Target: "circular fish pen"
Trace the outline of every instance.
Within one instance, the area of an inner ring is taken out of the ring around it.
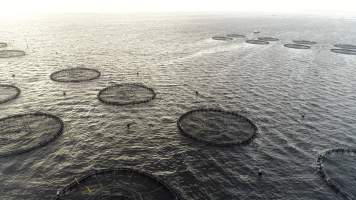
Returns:
[[[101,90],[98,94],[98,99],[102,102],[106,104],[116,105],[120,106],[127,105],[139,104],[148,102],[152,100],[156,97],[156,94],[154,90],[142,84],[138,83],[125,83],[123,84],[118,84],[107,87]]]
[[[93,80],[98,78],[102,75],[101,74],[98,70],[94,69],[87,68],[83,68],[77,67],[79,68],[71,68],[62,70],[55,72],[50,75],[51,80],[58,82],[81,82]]]
[[[26,55],[27,54],[23,51],[19,50],[0,50],[0,58],[7,58],[18,57]]]
[[[0,83],[0,104],[5,103],[17,98],[20,95],[21,91],[18,87],[11,85],[1,85]]]
[[[0,157],[6,157],[20,154],[25,153],[44,146],[56,139],[60,135],[62,134],[64,125],[62,120],[56,116],[44,113],[29,113],[27,114],[20,114],[0,119]]]
[[[213,36],[212,39],[214,40],[225,41],[229,41],[233,40],[233,38],[224,36]]]
[[[339,54],[352,55],[356,55],[356,48],[355,50],[349,49],[331,49],[331,53],[332,52]]]
[[[56,200],[128,200],[177,200],[181,199],[178,193],[174,191],[171,187],[164,182],[150,174],[135,169],[127,168],[119,168],[115,169],[107,169],[95,171],[79,179],[76,179],[57,194]]]
[[[246,43],[253,44],[266,45],[270,43],[268,41],[258,40],[246,40]]]
[[[2,48],[7,47],[7,43],[0,42],[0,48]]]
[[[356,45],[346,44],[335,44],[334,47],[345,49],[352,49],[356,50]]]
[[[306,45],[300,44],[284,44],[284,46],[288,48],[299,49],[310,49],[311,47]]]
[[[225,36],[232,38],[244,38],[247,36],[240,34],[228,34]]]
[[[188,112],[182,115],[177,121],[177,125],[181,133],[186,136],[196,140],[210,145],[219,146],[226,146],[247,144],[253,140],[257,133],[257,128],[254,123],[247,118],[236,113],[217,109],[196,109]]]
[[[303,45],[313,45],[317,44],[317,42],[305,40],[293,40],[293,43]]]
[[[352,200],[356,199],[356,149],[346,149],[339,148],[335,149],[331,149],[319,155],[317,159],[317,169],[319,173],[326,183],[328,185],[337,193],[338,193],[348,200]]]
[[[279,41],[279,39],[278,38],[268,37],[258,37],[258,40],[267,41],[271,42],[275,41]]]

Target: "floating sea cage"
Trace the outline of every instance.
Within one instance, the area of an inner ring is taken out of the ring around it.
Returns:
[[[302,40],[293,40],[293,43],[297,44],[306,45],[314,45],[318,43],[314,41]]]
[[[284,44],[284,46],[288,48],[299,49],[310,49],[311,47],[306,45],[300,44]]]
[[[44,113],[27,113],[25,114],[19,114],[0,119],[0,157],[6,157],[25,153],[39,148],[45,146],[54,140],[62,134],[64,125],[62,120],[58,117],[50,114]]]
[[[26,55],[26,53],[24,51],[20,50],[0,50],[0,58],[7,58],[18,57]]]
[[[279,41],[279,39],[278,38],[268,37],[258,37],[258,40],[267,41],[271,42],[275,41]]]
[[[266,45],[270,43],[268,41],[260,40],[246,40],[246,43],[253,44]]]
[[[17,98],[20,95],[21,91],[18,87],[11,85],[4,84],[0,84],[0,104],[6,103],[12,100]]]
[[[146,103],[154,99],[155,99],[156,95],[155,91],[151,88],[144,85],[140,83],[125,83],[121,84],[115,84],[111,86],[105,88],[100,91],[97,96],[100,101],[106,104],[122,106],[125,105],[130,105],[137,104]]]
[[[247,144],[253,140],[257,133],[257,128],[253,122],[247,118],[235,112],[231,112],[218,109],[197,109],[188,112],[182,115],[178,120],[177,124],[179,129],[182,134],[193,139],[210,145],[219,146],[226,146]]]
[[[58,71],[55,72],[50,75],[51,80],[59,82],[81,82],[93,80],[98,78],[102,75],[101,74],[98,70],[94,69],[78,67],[79,68],[71,68]]]
[[[167,184],[151,174],[136,169],[128,168],[117,168],[115,169],[111,169],[97,170],[79,179],[76,179],[57,194],[56,200],[132,200],[180,200],[181,198],[179,194]]]
[[[336,193],[341,194],[344,198],[348,200],[352,200],[356,198],[356,149],[334,148],[336,149],[331,149],[319,155],[317,159],[317,169],[319,173],[323,179]]]

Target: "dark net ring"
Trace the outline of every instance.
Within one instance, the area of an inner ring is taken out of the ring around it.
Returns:
[[[21,91],[18,87],[11,85],[1,85],[0,83],[0,104],[5,103],[12,100],[17,98],[20,95]]]
[[[56,200],[130,200],[134,200],[138,199],[143,200],[180,200],[181,198],[179,194],[167,184],[151,174],[136,169],[128,168],[117,168],[115,169],[111,169],[97,170],[81,178],[76,179],[57,194]]]
[[[246,43],[253,44],[255,44],[266,45],[270,43],[268,41],[260,40],[246,40]]]
[[[50,114],[42,113],[28,113],[26,114],[19,114],[0,119],[0,157],[9,157],[7,156],[22,154],[44,146],[53,141],[62,134],[64,125],[62,120],[58,117]]]
[[[284,44],[284,46],[288,48],[299,49],[310,49],[311,47],[306,45],[300,44]]]
[[[252,121],[245,117],[237,113],[233,112],[226,111],[218,109],[196,109],[188,112],[182,115],[177,121],[177,125],[181,133],[186,136],[196,140],[210,145],[219,146],[226,146],[247,144],[251,142],[256,135],[258,129]]]
[[[278,38],[268,37],[258,37],[258,40],[267,41],[271,41],[271,42],[275,41],[279,41],[279,39]]]
[[[326,183],[331,188],[337,193],[344,197],[344,198],[348,200],[352,200],[356,199],[356,149],[351,149],[338,148],[334,149],[331,149],[319,155],[317,159],[317,169],[320,175]]]
[[[334,47],[345,49],[352,49],[356,50],[356,45],[348,44],[335,44]]]
[[[229,41],[233,40],[233,38],[225,36],[213,36],[212,39],[215,40],[225,41]]]
[[[50,75],[51,80],[59,82],[81,82],[93,80],[98,78],[102,75],[101,74],[98,70],[94,69],[78,67],[76,68],[71,68],[58,71],[55,72]]]
[[[292,41],[296,44],[307,45],[313,45],[317,44],[317,42],[305,40],[294,40]]]
[[[27,54],[23,51],[19,50],[0,50],[0,58],[7,58],[18,57],[26,55]]]
[[[355,50],[351,49],[331,49],[332,52],[340,54],[351,55],[356,55],[356,48]]]
[[[2,48],[7,47],[7,43],[0,42],[0,48]]]
[[[122,106],[125,105],[130,105],[144,103],[148,102],[152,100],[156,97],[156,94],[154,90],[142,84],[138,83],[125,83],[121,84],[116,84],[105,88],[100,91],[97,96],[100,101],[107,104]]]
[[[236,34],[232,33],[234,34],[229,34],[225,35],[228,37],[235,38],[244,38],[247,36],[240,34]]]

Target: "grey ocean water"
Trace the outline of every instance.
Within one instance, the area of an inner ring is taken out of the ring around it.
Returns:
[[[16,100],[0,105],[0,117],[21,113],[38,111],[51,113],[62,118],[65,124],[63,135],[46,147],[21,155],[0,159],[0,200],[29,200],[52,199],[57,191],[78,177],[85,175],[89,170],[116,167],[133,167],[149,172],[160,178],[179,191],[184,199],[199,200],[255,199],[332,200],[343,199],[327,186],[316,171],[317,154],[333,147],[354,147],[356,142],[356,57],[332,53],[330,49],[334,43],[347,43],[356,44],[356,19],[309,17],[254,16],[188,15],[173,16],[76,15],[59,15],[61,16],[36,17],[14,21],[2,20],[0,24],[0,41],[9,43],[8,49],[19,49],[27,51],[27,56],[0,60],[0,84],[13,84],[22,89],[22,93]],[[180,115],[192,109],[210,107],[236,111],[246,116],[256,124],[259,130],[258,136],[249,145],[224,148],[204,145],[183,136],[179,133],[176,122]],[[121,107],[106,105],[97,100],[98,91],[111,83],[141,82],[155,89],[158,98],[146,104]],[[50,80],[49,75],[56,70],[81,66],[101,70],[102,76],[98,79],[83,83],[58,83]],[[242,38],[227,42],[211,40],[211,36],[232,33],[246,34],[249,38],[257,37],[251,33],[256,30],[262,31],[259,35],[277,37],[280,41],[264,45],[246,44]],[[319,42],[309,50],[288,49],[282,45],[297,39],[305,39]],[[262,178],[257,176],[258,168],[264,171]],[[134,122],[128,132],[126,124]],[[196,89],[200,95],[195,95]]]

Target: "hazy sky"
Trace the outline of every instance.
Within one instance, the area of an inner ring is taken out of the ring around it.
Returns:
[[[356,0],[174,0],[89,0],[0,0],[1,4],[1,8],[0,15],[18,15],[44,13],[79,12],[171,12],[175,11],[198,12],[224,11],[229,12],[233,11],[252,12],[290,13],[293,14],[297,13],[320,14],[326,13],[335,14],[356,14]]]

